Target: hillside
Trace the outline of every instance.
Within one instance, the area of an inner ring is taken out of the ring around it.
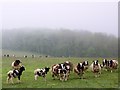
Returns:
[[[118,38],[112,35],[108,35],[104,33],[94,33],[87,31],[77,31],[64,29],[58,30],[42,29],[38,29],[28,30],[21,29],[17,30],[5,30],[4,29],[2,38],[3,42],[2,45],[3,45],[2,49],[17,51],[30,52],[42,54],[53,56],[64,56],[69,57],[67,56],[78,57],[117,57],[118,55]]]

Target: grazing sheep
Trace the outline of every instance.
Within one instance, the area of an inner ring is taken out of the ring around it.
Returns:
[[[36,81],[38,77],[38,76],[42,76],[46,82],[46,77],[47,71],[48,73],[50,68],[48,67],[43,68],[45,69],[41,68],[43,69],[38,69],[34,70],[34,76]]]
[[[8,55],[4,54],[3,56],[6,57]]]
[[[105,69],[107,72],[108,68],[108,65],[109,63],[107,59],[105,59],[102,61],[102,66],[104,71]]]
[[[88,61],[83,61],[82,63],[84,66],[84,71],[86,71],[87,70],[89,65]]]
[[[13,54],[12,56],[15,57],[17,56]]]
[[[111,72],[112,74],[112,71],[118,68],[118,61],[116,60],[109,60],[108,63],[109,61],[108,68]]]
[[[24,58],[27,58],[27,55],[24,55]]]
[[[13,84],[13,78],[18,78],[18,82],[20,82],[20,78],[22,74],[23,71],[25,71],[25,67],[23,66],[21,66],[19,70],[15,70],[14,68],[14,70],[10,70],[7,74],[7,83],[9,83],[11,79],[11,83]]]
[[[7,53],[7,57],[10,57],[9,53],[8,55]]]
[[[68,79],[68,71],[66,66],[64,66],[66,65],[62,63],[60,64],[56,64],[52,66],[52,76],[54,80],[55,78],[55,76],[62,81],[67,81]]]
[[[98,75],[101,74],[101,66],[98,61],[99,60],[97,60],[93,61],[93,62],[90,66],[91,71],[94,73],[95,77],[96,77],[100,76]]]
[[[66,61],[63,63],[66,67],[67,72],[68,76],[67,74],[68,78],[69,78],[71,70],[72,72],[73,70],[73,64],[71,62],[67,61]]]
[[[59,78],[58,70],[59,68],[59,64],[54,64],[52,67],[51,73],[54,80],[56,75],[57,78]]]
[[[83,63],[79,63],[74,67],[74,71],[78,76],[79,74],[80,79],[83,78],[84,71],[84,67]]]
[[[31,55],[32,58],[36,57],[34,56],[36,55]]]

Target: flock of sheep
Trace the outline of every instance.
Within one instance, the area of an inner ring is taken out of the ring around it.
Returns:
[[[118,67],[118,61],[116,60],[110,60],[104,59],[102,62],[102,64],[99,63],[98,60],[94,60],[90,66],[88,63],[88,61],[84,61],[79,63],[76,64],[78,65],[73,65],[72,62],[68,61],[65,61],[65,62],[52,65],[52,66],[50,69],[49,67],[41,68],[41,69],[39,68],[35,70],[34,71],[34,79],[37,80],[39,76],[42,76],[45,80],[46,82],[46,76],[49,71],[51,71],[51,72],[53,79],[57,78],[62,81],[67,81],[69,78],[71,71],[75,71],[73,72],[76,73],[80,78],[84,78],[84,74],[89,67],[93,73],[94,73],[95,77],[99,77],[99,76],[101,73],[101,68],[103,68],[103,69],[108,71],[109,70],[110,70],[112,74],[112,70],[114,69],[117,69]],[[12,62],[12,65],[11,65],[13,69],[13,70],[8,71],[7,76],[7,83],[11,83],[9,82],[13,83],[13,78],[18,78],[18,82],[20,82],[20,78],[22,74],[23,71],[25,71],[25,67],[22,65],[20,60],[14,60],[16,61]]]

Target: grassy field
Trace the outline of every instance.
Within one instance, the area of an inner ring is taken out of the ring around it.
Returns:
[[[15,58],[11,57],[7,58],[8,57],[3,57],[2,60],[2,88],[117,88],[118,86],[118,71],[115,71],[112,73],[104,71],[102,71],[102,75],[101,73],[100,77],[95,78],[93,73],[92,72],[88,70],[85,74],[86,79],[79,79],[77,75],[76,74],[72,72],[68,81],[63,82],[57,79],[55,80],[53,80],[50,72],[49,72],[46,77],[47,79],[46,83],[42,77],[39,77],[37,81],[34,80],[34,73],[33,73],[36,68],[42,68],[46,66],[47,66],[51,67],[52,65],[57,63],[61,63],[67,60],[72,62],[73,64],[77,64],[77,63],[82,61],[84,60],[88,60],[90,65],[93,62],[91,61],[98,59],[101,63],[102,59],[103,58],[36,58],[38,57],[34,58]],[[7,73],[11,68],[11,64],[15,59],[19,59],[23,62],[22,63],[26,68],[26,70],[21,77],[21,83],[18,84],[16,79],[14,79],[14,83],[16,84],[7,84],[6,81]]]

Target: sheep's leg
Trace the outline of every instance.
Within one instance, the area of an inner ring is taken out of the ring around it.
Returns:
[[[69,73],[68,72],[65,78],[65,81],[67,81],[69,77]]]
[[[53,73],[52,76],[53,80],[55,80],[55,77]]]
[[[13,78],[11,77],[10,79],[12,84],[15,84],[13,82]]]
[[[6,83],[9,83],[10,77],[7,77]]]
[[[68,72],[67,76],[67,80],[68,78],[69,80],[70,72]]]
[[[20,76],[18,76],[18,83],[22,82],[20,80]]]
[[[83,80],[84,78],[85,80],[85,76],[86,77],[84,73],[82,75]]]
[[[97,77],[97,74],[95,72],[95,77]]]
[[[111,72],[112,74],[112,69]]]
[[[61,80],[62,80],[61,76],[60,79]]]
[[[83,79],[83,73],[80,73],[80,79]]]
[[[96,74],[96,77],[99,77],[100,73],[98,71]]]
[[[63,76],[62,75],[58,75],[60,76],[60,81],[64,81],[63,78]]]
[[[63,80],[65,81],[66,75],[65,73],[63,76]]]
[[[65,79],[66,82],[69,78],[69,75],[67,75]]]
[[[37,80],[38,76],[39,75],[35,75],[35,80]]]
[[[105,69],[105,71],[108,71],[108,69]]]
[[[64,80],[61,76],[60,81],[62,81],[63,83]]]
[[[58,73],[57,75],[55,75],[58,80],[60,79],[60,77]]]

